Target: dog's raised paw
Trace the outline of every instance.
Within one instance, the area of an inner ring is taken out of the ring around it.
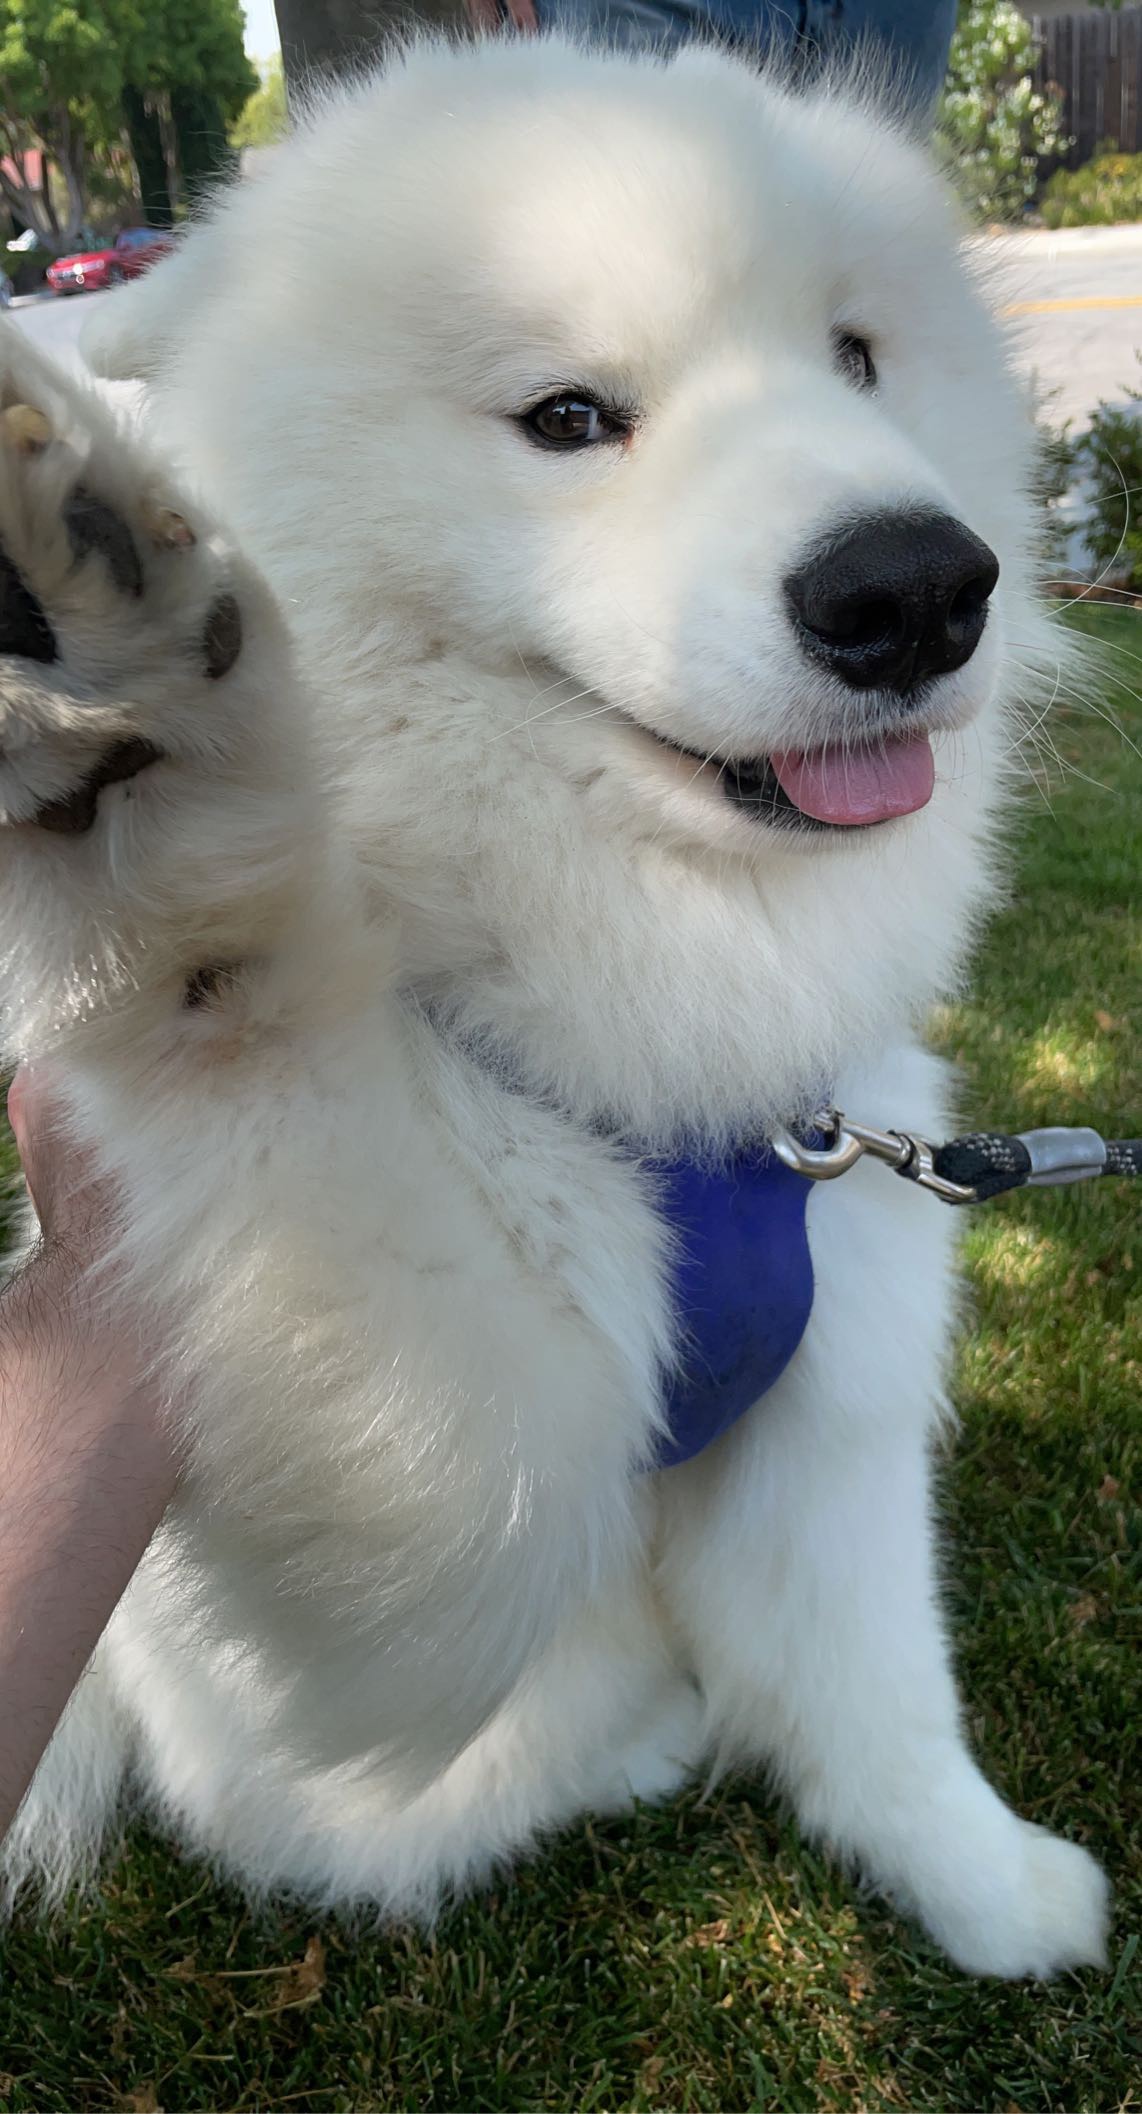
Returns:
[[[152,543],[159,549],[191,548],[197,541],[194,531],[184,517],[174,509],[152,500],[145,500],[141,507],[142,518]]]
[[[52,438],[52,428],[45,414],[30,404],[14,403],[0,413],[0,434],[5,444],[26,455],[40,454]]]
[[[40,662],[53,662],[57,656],[56,640],[41,603],[29,588],[6,552],[0,549],[0,653]]]
[[[194,501],[184,498],[146,444],[84,381],[57,374],[0,324],[0,1046],[14,1060],[100,1026],[115,1050],[142,1048],[141,1022],[201,1041],[233,1008],[237,979],[201,966],[270,961],[299,894],[300,847],[308,844],[314,805],[296,683],[286,635],[266,586],[239,558]]]
[[[83,836],[93,828],[114,788],[125,788],[147,768],[180,751],[200,760],[226,736],[204,701],[205,689],[231,674],[243,651],[245,627],[231,560],[219,538],[193,521],[183,500],[168,489],[135,435],[121,428],[94,391],[55,373],[11,338],[0,349],[0,822],[32,823],[55,835]]]

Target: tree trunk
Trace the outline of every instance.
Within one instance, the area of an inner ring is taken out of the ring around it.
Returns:
[[[43,213],[53,243],[58,245],[60,235],[58,215],[56,211],[53,190],[53,172],[50,159],[45,148],[42,163],[42,191]]]
[[[171,116],[177,138],[179,168],[186,205],[190,207],[209,194],[219,179],[234,174],[237,157],[229,144],[225,119],[218,98],[204,90],[176,87],[171,90]]]
[[[11,183],[5,178],[0,183],[0,193],[14,219],[20,221],[24,228],[32,228],[43,246],[50,250],[54,248],[53,230],[47,221],[40,194],[32,191],[23,186]]]
[[[315,76],[336,76],[378,56],[394,32],[420,24],[432,27],[456,27],[463,19],[461,0],[275,0],[287,87],[293,95]]]
[[[22,232],[29,229],[34,232],[39,250],[53,256],[67,246],[67,236],[61,237],[52,196],[49,150],[40,138],[21,131],[20,121],[6,111],[0,111],[0,156],[8,167],[0,172],[0,204],[5,205]],[[9,254],[0,250],[0,268],[16,281],[17,291],[31,291],[43,266],[27,253]],[[33,188],[28,179],[27,157],[31,152],[42,155],[42,189]]]
[[[152,102],[137,88],[127,83],[123,90],[122,101],[128,136],[136,170],[143,220],[150,226],[163,229],[172,226],[174,218],[160,118]]]
[[[184,203],[179,156],[179,141],[171,110],[170,92],[164,91],[154,96],[154,104],[161,140],[168,192],[173,214],[177,217]]]
[[[81,127],[72,124],[69,111],[62,106],[57,113],[54,129],[55,147],[45,152],[44,186],[53,220],[58,220],[50,194],[49,156],[63,177],[67,201],[65,226],[58,231],[57,240],[61,237],[65,248],[73,243],[87,224],[86,166],[87,160],[86,141]]]

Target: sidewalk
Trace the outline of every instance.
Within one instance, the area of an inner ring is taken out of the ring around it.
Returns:
[[[1140,277],[1142,281],[1142,224],[1125,224],[1106,227],[1084,227],[1056,230],[1037,228],[998,231],[992,236],[983,238],[1016,252],[1023,251],[1031,258],[1057,254],[1065,258],[1073,257],[1133,254],[1138,258]],[[1142,302],[1142,282],[1138,299]]]

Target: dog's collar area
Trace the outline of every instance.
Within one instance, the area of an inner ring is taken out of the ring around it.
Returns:
[[[765,1137],[744,1144],[728,1157],[710,1162],[685,1153],[673,1158],[650,1153],[615,1126],[599,1122],[590,1129],[636,1163],[669,1237],[671,1292],[676,1350],[674,1362],[661,1376],[662,1430],[644,1466],[652,1470],[678,1466],[692,1459],[733,1427],[776,1383],[799,1347],[813,1307],[814,1283],[807,1228],[807,1208],[814,1185],[781,1159]],[[422,1006],[433,1030],[511,1093],[542,1104],[504,1054],[477,1040],[451,1034]],[[807,1149],[824,1151],[825,1135],[811,1130],[802,1133]]]

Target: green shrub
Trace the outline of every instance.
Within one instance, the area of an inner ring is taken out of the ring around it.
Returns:
[[[960,193],[975,216],[988,222],[1017,219],[1037,190],[1039,163],[1063,147],[1060,104],[1055,98],[1037,93],[1031,84],[1036,48],[1031,25],[1009,0],[967,0],[960,10],[939,117],[939,135]]]
[[[1082,530],[1098,577],[1105,576],[1106,583],[1142,593],[1142,390],[1129,388],[1125,405],[1100,404],[1088,428],[1077,444],[1078,467],[1087,486],[1087,513]]]
[[[1045,223],[1052,228],[1113,224],[1142,221],[1142,153],[1130,154],[1104,150],[1077,171],[1059,170],[1048,181],[1039,204]]]
[[[1069,420],[1059,427],[1051,423],[1051,404],[1047,403],[1040,408],[1037,428],[1039,444],[1035,488],[1041,509],[1038,544],[1040,560],[1048,577],[1055,578],[1066,571],[1074,525],[1064,510],[1064,503],[1071,492],[1079,473],[1080,443],[1073,435]]]

